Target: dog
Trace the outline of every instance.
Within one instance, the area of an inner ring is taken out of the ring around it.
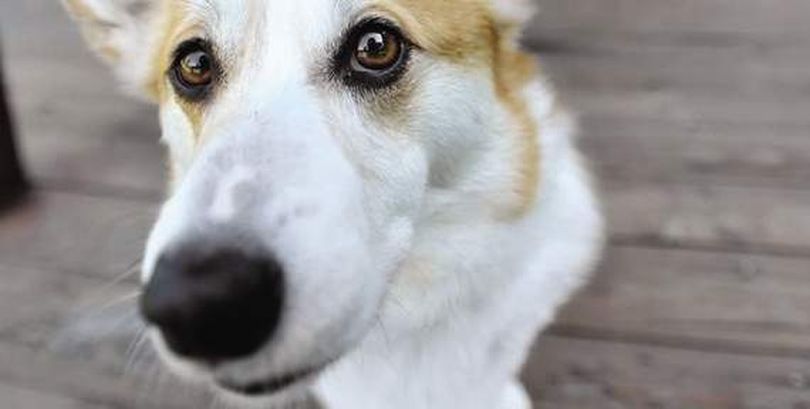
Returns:
[[[556,310],[586,281],[603,244],[603,223],[590,178],[572,138],[575,126],[533,58],[519,49],[520,32],[532,15],[531,0],[62,0],[92,48],[111,66],[126,90],[159,105],[162,139],[169,151],[169,193],[148,240],[143,261],[141,308],[157,350],[173,373],[209,386],[226,398],[247,407],[280,408],[313,398],[325,408],[377,409],[462,408],[527,409],[532,404],[518,376],[535,336],[552,321]]]

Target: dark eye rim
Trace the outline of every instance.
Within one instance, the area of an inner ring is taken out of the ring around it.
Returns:
[[[360,21],[351,28],[343,38],[339,51],[333,60],[333,70],[337,77],[350,87],[365,89],[377,89],[389,87],[400,79],[407,69],[414,45],[402,32],[398,26],[389,20],[381,17],[370,17]],[[384,32],[394,36],[399,43],[400,52],[397,61],[387,68],[380,70],[375,70],[364,67],[355,59],[356,45],[363,35],[375,31]]]
[[[181,42],[173,54],[173,61],[169,69],[168,74],[169,79],[177,94],[186,99],[194,102],[198,102],[207,98],[220,78],[220,66],[211,46],[206,40],[197,38]],[[204,52],[210,57],[211,63],[211,80],[209,83],[200,85],[191,84],[184,80],[180,72],[182,60],[186,57],[195,52]]]

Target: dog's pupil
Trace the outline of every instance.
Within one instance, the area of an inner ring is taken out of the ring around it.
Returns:
[[[188,71],[189,71],[195,75],[204,75],[209,68],[209,59],[206,53],[199,51],[193,53],[186,57],[185,61],[185,65]]]
[[[365,43],[361,48],[361,50],[369,55],[374,57],[378,57],[385,54],[386,44],[385,40],[385,36],[381,33],[371,33],[366,35],[366,39]]]

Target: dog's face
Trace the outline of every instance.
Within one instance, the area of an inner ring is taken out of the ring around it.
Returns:
[[[278,392],[325,367],[358,344],[375,321],[396,276],[425,223],[436,223],[436,209],[461,205],[461,197],[488,196],[471,205],[497,217],[511,217],[525,211],[535,196],[537,143],[529,138],[516,148],[490,140],[492,134],[530,133],[531,124],[517,94],[530,75],[531,63],[514,49],[514,38],[523,0],[64,0],[93,45],[129,87],[159,103],[164,140],[170,150],[171,192],[148,242],[144,265],[143,313],[154,326],[157,346],[178,370],[209,379],[227,389],[248,394]],[[507,163],[476,174],[472,168],[499,148]]]

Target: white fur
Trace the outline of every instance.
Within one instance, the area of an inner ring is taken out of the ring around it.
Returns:
[[[536,11],[536,5],[534,1],[530,0],[492,0],[496,11],[497,11],[503,20],[514,23],[520,24],[524,24],[530,20],[534,15]]]
[[[582,161],[572,141],[572,122],[556,108],[553,91],[539,79],[523,91],[539,128],[541,167],[537,202],[528,213],[515,220],[498,216],[498,209],[514,201],[516,121],[497,98],[488,70],[444,61],[425,52],[415,51],[409,74],[416,84],[405,122],[385,121],[346,90],[313,74],[326,66],[337,38],[367,4],[365,0],[307,0],[263,2],[248,0],[183,0],[189,13],[202,19],[211,40],[231,63],[227,86],[206,109],[199,135],[174,96],[162,101],[161,122],[172,161],[173,193],[163,208],[146,248],[143,281],[149,280],[159,255],[191,238],[205,238],[213,244],[225,241],[273,253],[285,267],[288,295],[280,329],[257,355],[206,371],[167,352],[155,332],[155,339],[168,363],[188,377],[210,383],[220,380],[249,383],[332,362],[320,376],[287,392],[254,401],[227,395],[250,407],[278,408],[312,392],[330,409],[362,409],[479,408],[526,409],[531,404],[517,377],[535,335],[553,319],[556,309],[584,282],[602,243],[602,221]],[[517,17],[525,1],[492,0],[503,18]]]
[[[569,121],[541,110],[535,113],[542,120],[544,179],[541,183],[541,200],[531,216],[515,225],[481,225],[474,222],[434,229],[424,237],[417,238],[415,258],[422,249],[423,265],[448,265],[454,267],[440,283],[409,282],[407,273],[394,287],[381,321],[358,350],[338,364],[318,385],[318,391],[329,408],[521,408],[528,407],[517,377],[532,341],[538,331],[550,322],[558,306],[583,283],[601,245],[601,219],[578,154],[572,146]],[[541,101],[545,98],[542,87],[536,86],[528,92]]]

